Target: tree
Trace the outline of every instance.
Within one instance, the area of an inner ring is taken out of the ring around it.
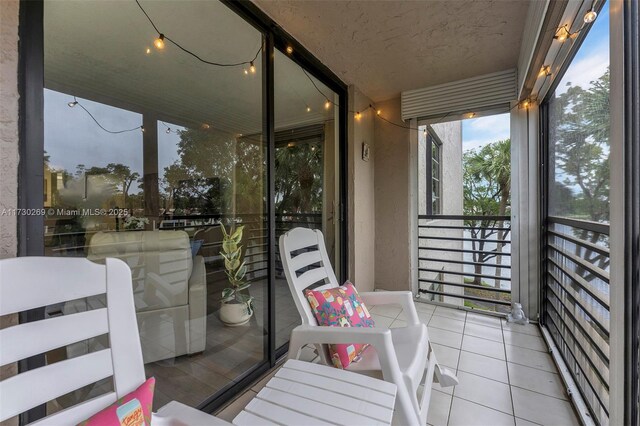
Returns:
[[[320,146],[304,144],[283,147],[276,149],[275,182],[276,212],[280,214],[291,213],[309,213],[320,210],[322,206],[323,162],[322,150]]]
[[[550,142],[551,156],[555,163],[555,177],[556,185],[561,178],[563,185],[574,190],[570,201],[563,198],[567,193],[550,191],[550,206],[553,214],[558,214],[557,209],[566,209],[566,203],[572,204],[568,214],[572,216],[600,222],[609,220],[609,178],[610,174],[609,153],[609,69],[604,74],[585,88],[567,83],[568,89],[550,102]]]
[[[464,216],[506,216],[510,210],[510,191],[511,181],[510,150],[510,138],[488,144],[479,149],[466,152],[463,157],[463,176]],[[482,264],[491,259],[496,258],[496,264],[500,266],[502,257],[501,252],[506,242],[497,243],[494,250],[485,250],[488,239],[495,235],[498,241],[504,241],[507,235],[504,229],[504,222],[500,220],[466,220],[466,225],[470,230],[472,241],[474,269],[474,284],[481,285]],[[496,276],[500,276],[501,267],[496,267]],[[500,288],[500,280],[496,279],[496,287]]]

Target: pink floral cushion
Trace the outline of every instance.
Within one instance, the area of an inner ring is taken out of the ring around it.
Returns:
[[[348,281],[342,286],[320,291],[306,290],[305,295],[310,304],[319,325],[324,326],[359,327],[375,327],[374,322],[353,284]],[[329,344],[329,350],[333,365],[337,368],[347,368],[351,362],[359,362],[362,352],[369,346],[365,344]]]
[[[155,382],[155,378],[151,377],[135,390],[83,422],[80,423],[81,426],[151,426],[151,420],[152,406]]]

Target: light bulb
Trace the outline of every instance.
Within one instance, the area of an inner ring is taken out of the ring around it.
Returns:
[[[565,25],[560,28],[554,37],[556,39],[561,42],[564,42],[571,34]]]
[[[468,114],[468,118],[473,118],[477,115],[476,114],[475,112],[471,112]]]
[[[145,132],[145,129],[143,125],[141,127],[140,125],[141,132]]]
[[[146,49],[146,53],[147,55],[151,53],[151,49],[147,47]]]
[[[330,101],[328,100],[327,100],[324,105],[324,107],[326,110],[330,109],[331,105]]]
[[[292,142],[289,142],[287,145],[288,148],[292,148],[296,145]]]
[[[74,100],[74,101],[69,102],[68,105],[68,106],[72,108],[75,107],[78,103],[78,102]]]
[[[313,151],[315,151],[316,147],[314,146],[312,146],[311,149]]]
[[[167,134],[170,134],[171,133],[171,129],[169,128],[167,128],[166,131]]]
[[[427,130],[426,127],[423,131],[423,134],[426,138],[427,134]]]
[[[530,103],[528,99],[522,102],[522,107],[526,109],[527,108],[529,107]]]
[[[247,69],[245,69],[243,70],[245,75],[248,75],[249,73]]]
[[[308,105],[306,109],[307,112],[311,112],[311,109]]]
[[[286,51],[288,54],[292,54],[293,52],[293,48],[292,46],[288,46],[286,47]]]
[[[593,22],[596,20],[597,16],[597,12],[596,12],[592,9],[591,9],[583,16],[584,23],[588,24]]]
[[[361,113],[360,112],[356,112],[355,117],[358,121],[361,117]]]
[[[206,123],[203,123],[202,126],[203,130],[204,128],[205,130],[210,128],[210,125]]]
[[[249,71],[253,74],[257,73],[256,72],[256,66],[255,68],[254,64],[252,60],[250,63]]]
[[[381,115],[381,110],[378,109],[376,112],[376,113],[378,116]]]
[[[546,76],[547,76],[551,75],[550,66],[546,65],[541,68],[541,70],[538,75],[539,77]]]
[[[160,50],[164,49],[165,45],[164,41],[165,37],[164,34],[160,33],[158,37],[154,41],[154,46],[159,50]]]

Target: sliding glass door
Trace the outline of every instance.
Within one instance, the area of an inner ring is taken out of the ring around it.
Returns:
[[[64,1],[33,3],[30,10],[40,9],[45,18],[28,23],[43,34],[41,44],[28,53],[43,56],[43,86],[36,78],[29,81],[43,92],[44,108],[27,110],[27,120],[44,122],[43,150],[32,149],[24,161],[36,164],[39,171],[25,176],[22,183],[41,196],[45,214],[38,226],[28,228],[30,247],[24,254],[86,258],[99,263],[116,256],[131,267],[136,312],[146,374],[157,378],[154,406],[175,400],[210,411],[216,408],[273,365],[288,343],[290,331],[299,321],[277,254],[277,237],[293,227],[302,226],[321,230],[338,277],[344,268],[342,214],[345,123],[346,87],[289,37],[273,32],[274,24],[251,5],[220,2],[81,2]],[[35,365],[50,364],[108,347],[107,339],[96,338],[47,352]],[[47,414],[109,391],[114,385],[109,378],[46,403]],[[30,316],[62,316],[105,306],[104,298],[87,298],[49,307]],[[283,53],[290,43],[297,51]]]

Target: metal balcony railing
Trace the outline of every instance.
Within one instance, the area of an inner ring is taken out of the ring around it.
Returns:
[[[420,215],[418,232],[419,294],[431,301],[464,306],[471,308],[506,313],[511,302],[511,265],[510,216]]]
[[[609,335],[610,331],[609,302],[609,224],[557,217],[549,217],[547,223],[544,269],[545,283],[543,289],[544,311],[543,320],[569,369],[591,413],[598,424],[607,424],[609,412]]]

